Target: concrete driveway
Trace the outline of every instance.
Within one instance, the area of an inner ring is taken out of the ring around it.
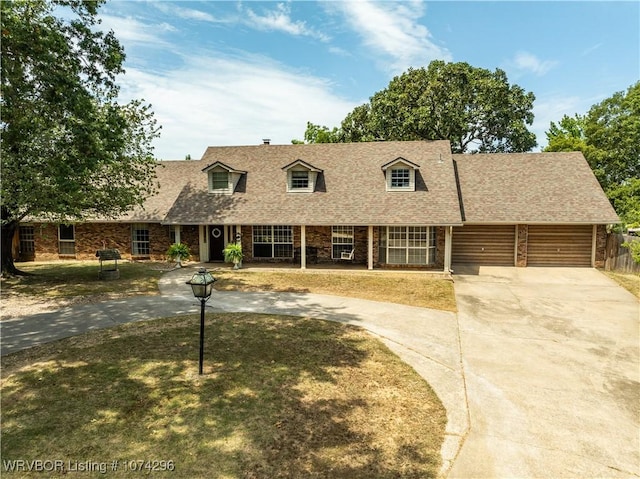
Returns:
[[[510,477],[640,477],[640,371],[639,304],[636,298],[597,270],[566,268],[516,268],[482,267],[478,270],[455,269],[455,282],[462,357],[470,419],[470,430],[447,477]]]

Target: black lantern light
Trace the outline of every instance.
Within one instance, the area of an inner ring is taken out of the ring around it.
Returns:
[[[205,304],[212,294],[214,284],[216,280],[211,273],[207,272],[206,268],[201,268],[198,272],[193,275],[191,279],[187,282],[192,288],[194,296],[200,300],[201,304],[200,333],[199,373],[201,376],[203,372],[204,339]]]

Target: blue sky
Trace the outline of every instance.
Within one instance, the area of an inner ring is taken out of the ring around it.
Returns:
[[[564,114],[585,113],[591,105],[627,88],[640,79],[640,2],[528,2],[386,1],[268,2],[246,1],[135,1],[111,0],[101,9],[102,29],[112,29],[126,50],[126,74],[120,77],[122,99],[141,98],[152,104],[163,136],[154,143],[158,159],[200,158],[207,146],[256,144],[269,137],[273,144],[289,144],[293,138],[302,139],[307,121],[331,127],[338,126],[347,113],[387,85],[392,78],[412,67],[421,67],[436,59],[468,63],[476,67],[505,70],[511,84],[517,84],[536,95],[533,130],[541,147],[546,143],[545,131]]]

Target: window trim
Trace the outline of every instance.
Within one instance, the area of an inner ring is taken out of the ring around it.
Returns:
[[[380,248],[384,255],[384,264],[432,266],[437,262],[437,230],[435,226],[417,225],[402,225],[398,226],[385,226],[381,227],[380,236]],[[390,261],[390,251],[399,251],[404,249],[404,261],[400,262],[394,261]],[[412,251],[415,254],[422,251],[425,251],[425,262],[420,262],[410,261]],[[425,239],[418,238],[418,242],[426,241],[426,246],[416,246],[416,233],[421,235],[424,230]],[[397,237],[392,239],[391,235],[400,233]],[[415,231],[419,229],[423,231]],[[396,241],[399,243],[392,243]]]
[[[354,249],[355,241],[355,234],[353,226],[332,226],[331,233],[332,231],[332,259],[341,259],[341,255],[344,250],[349,252]],[[341,239],[346,239],[351,241],[338,241]]]
[[[305,169],[306,170],[297,170],[293,169],[289,171],[291,176],[289,186],[290,190],[295,191],[309,191],[311,182],[310,175],[310,171]],[[305,174],[302,177],[301,174]]]
[[[253,258],[270,259],[289,259],[294,257],[294,236],[293,227],[288,225],[254,225],[252,228],[252,252]],[[270,256],[260,256],[256,255],[256,245],[270,245],[271,252]],[[276,255],[278,247],[283,248],[290,249],[289,255]],[[256,241],[256,237],[264,240],[262,241]],[[286,241],[276,241],[283,239]]]
[[[208,172],[209,191],[213,193],[226,193],[230,191],[230,186],[229,188],[230,180],[230,175],[229,171],[222,169],[217,170],[212,170]],[[217,180],[220,184],[222,181],[221,179],[215,180],[214,177],[216,175],[224,175],[225,179],[224,183],[225,187],[215,187]]]
[[[58,224],[58,254],[62,256],[76,256],[76,249],[75,245],[76,241],[75,225],[71,224],[72,225]],[[66,230],[71,232],[70,238],[62,238],[62,228],[70,228]],[[64,250],[68,247],[71,248],[68,250]]]
[[[26,254],[30,255],[35,253],[35,227],[32,225],[19,225],[18,230],[19,250],[20,254]]]
[[[149,224],[145,223],[134,223],[131,227],[131,251],[132,257],[149,257],[151,254],[150,238],[151,239]],[[146,231],[146,240],[137,239],[136,235],[136,231]],[[143,252],[140,252],[140,245],[147,245],[143,248]]]

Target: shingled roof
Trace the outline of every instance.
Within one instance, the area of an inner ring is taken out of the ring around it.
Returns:
[[[244,224],[369,225],[460,225],[461,217],[449,141],[413,141],[409,142],[384,142],[298,145],[266,145],[231,147],[209,147],[200,161],[183,162],[175,181],[181,181],[183,187],[173,202],[163,222],[167,224]],[[399,157],[419,165],[415,191],[386,191],[383,166]],[[232,195],[218,195],[208,193],[207,174],[200,171],[218,160],[233,169],[246,172]],[[314,193],[287,192],[286,173],[283,168],[299,160],[321,171]],[[165,205],[172,201],[173,191],[163,200]]]
[[[555,153],[528,153],[453,155],[459,183],[463,218],[466,223],[521,223],[612,224],[620,221],[581,152],[559,152]]]
[[[158,163],[159,193],[146,201],[145,205],[118,219],[127,222],[160,222],[166,224],[244,224],[369,225],[459,225],[464,223],[523,223],[610,224],[620,222],[581,152],[545,153],[451,155],[448,141],[414,141],[297,145],[272,145],[209,147],[200,161],[164,161]],[[417,167],[416,191],[386,191],[383,167],[399,158]],[[235,171],[244,173],[233,195],[212,194],[208,192],[206,167],[219,161]],[[287,192],[286,167],[296,162],[311,165],[320,172],[313,193]]]

